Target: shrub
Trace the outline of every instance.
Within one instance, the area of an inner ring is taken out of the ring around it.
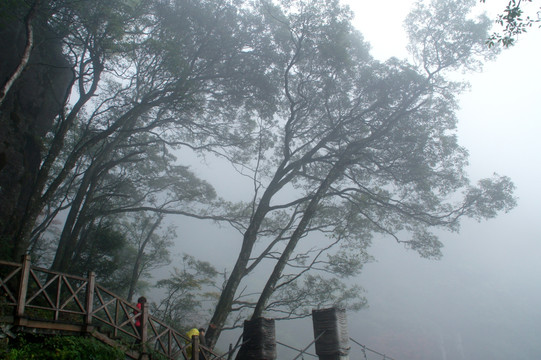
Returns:
[[[119,349],[104,344],[93,338],[72,336],[50,336],[28,335],[19,335],[13,345],[8,350],[6,359],[11,360],[25,360],[29,359],[42,360],[56,359],[65,360],[123,360],[125,357],[123,352]]]

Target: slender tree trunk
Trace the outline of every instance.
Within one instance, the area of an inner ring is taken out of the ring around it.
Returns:
[[[160,215],[149,230],[143,242],[139,247],[133,267],[128,292],[127,298],[128,302],[131,302],[134,294],[136,286],[142,271],[142,260],[144,253],[146,247],[155,231],[159,226],[163,219],[163,216]]]
[[[101,71],[101,65],[96,63],[95,67],[99,67],[91,88],[73,109],[59,134],[59,140],[56,136],[50,151],[40,170],[29,206],[22,223],[21,230],[18,237],[20,243],[27,244],[31,236],[32,229],[38,217],[46,203],[51,200],[57,190],[81,157],[88,149],[102,141],[121,129],[125,132],[123,136],[128,136],[137,119],[151,108],[160,105],[159,101],[153,104],[145,103],[138,104],[119,117],[111,127],[101,132],[86,141],[77,149],[70,153],[60,173],[51,183],[43,195],[41,195],[45,186],[54,161],[58,156],[63,147],[65,137],[69,128],[73,123],[78,113],[86,102],[93,96],[97,88]],[[108,150],[102,150],[102,153],[113,152],[116,142],[112,142],[108,144]],[[114,140],[119,141],[120,137]]]
[[[72,262],[77,264],[80,263],[83,252],[86,248],[88,243],[90,233],[92,228],[96,226],[94,222],[95,218],[90,221],[86,223],[85,231],[80,232],[80,236],[75,250],[72,258]]]
[[[345,162],[338,162],[331,170],[323,181],[314,195],[311,199],[300,221],[292,235],[286,247],[282,253],[271,274],[258,300],[252,316],[252,320],[261,317],[268,301],[274,292],[277,284],[282,275],[282,273],[298,243],[303,236],[309,224],[316,212],[320,202],[334,181],[343,173],[345,166]]]
[[[5,98],[13,85],[17,79],[21,76],[29,61],[30,57],[34,44],[34,30],[32,24],[34,18],[38,7],[41,0],[36,0],[30,9],[28,13],[25,18],[26,38],[26,42],[24,50],[20,61],[17,67],[0,90],[0,106],[1,106]]]
[[[95,162],[85,172],[82,181],[77,191],[75,198],[71,204],[70,210],[64,224],[63,230],[60,237],[56,252],[55,257],[51,266],[51,270],[61,272],[65,272],[67,271],[75,249],[77,240],[74,231],[76,222],[81,217],[81,208],[86,197],[89,196],[88,191],[91,183],[91,179],[96,168]]]
[[[278,180],[279,176],[277,175],[266,190],[261,199],[247,229],[244,234],[242,246],[238,257],[234,267],[221,294],[210,323],[206,333],[206,340],[210,347],[214,347],[221,333],[223,327],[231,310],[235,294],[241,281],[247,274],[247,266],[262,223],[270,209],[270,201],[274,195],[279,191],[281,187]]]
[[[242,247],[234,267],[228,279],[225,287],[221,294],[206,334],[206,340],[210,347],[214,347],[229,314],[232,306],[235,294],[241,281],[246,275],[246,270],[257,236],[258,230],[268,210],[268,203],[264,205],[260,202],[258,209],[249,227],[244,235]]]
[[[65,272],[69,269],[69,264],[77,247],[78,235],[83,226],[86,221],[84,217],[85,210],[95,190],[97,182],[101,172],[106,172],[107,166],[104,166],[104,162],[119,142],[125,138],[125,136],[119,136],[114,139],[105,146],[95,158],[90,166],[85,172],[79,188],[77,190],[77,194],[72,204],[60,239],[55,257],[51,269],[55,271]],[[127,123],[127,130],[132,129],[133,121]]]
[[[286,167],[290,159],[290,154],[286,151],[284,159],[278,167],[272,180],[263,194],[251,219],[248,227],[243,236],[243,241],[240,252],[234,267],[221,294],[205,336],[210,347],[214,347],[221,333],[223,327],[231,310],[236,292],[241,281],[249,272],[247,266],[252,253],[253,248],[257,239],[259,229],[270,209],[270,202],[274,195],[286,184],[291,180],[292,175],[299,165]]]

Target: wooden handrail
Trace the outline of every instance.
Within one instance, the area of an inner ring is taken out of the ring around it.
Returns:
[[[148,313],[148,307],[144,303],[139,313],[136,306],[97,284],[95,274],[91,272],[87,278],[56,272],[33,266],[29,255],[24,255],[21,264],[10,262],[0,261],[0,296],[6,295],[7,301],[1,305],[14,308],[13,323],[19,326],[41,328],[52,330],[90,333],[103,340],[112,336],[114,340],[121,338],[140,343],[143,350],[151,348],[171,359],[180,357],[188,360],[190,354],[186,354],[186,348],[190,343],[194,352],[192,359],[224,359],[221,355],[215,353],[210,349],[200,345],[198,336],[191,339]],[[142,324],[140,334],[135,325],[135,321],[139,317]],[[113,333],[104,338],[107,328],[111,329]],[[5,268],[15,268],[5,273]],[[80,321],[75,321],[76,316]]]

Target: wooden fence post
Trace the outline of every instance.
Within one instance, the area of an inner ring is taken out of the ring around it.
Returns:
[[[29,254],[25,254],[22,259],[21,277],[20,278],[17,306],[16,313],[19,318],[24,315],[28,286],[29,274],[30,274],[31,258]]]
[[[141,343],[145,345],[148,339],[147,325],[148,321],[148,307],[146,302],[142,302],[144,303],[141,303]]]
[[[200,350],[199,345],[200,345],[199,336],[195,335],[196,336],[192,336],[192,360],[199,360],[199,354]]]
[[[146,301],[141,303],[140,313],[139,317],[140,325],[140,347],[141,345],[140,351],[139,360],[148,360],[151,358],[147,352],[148,347],[146,343],[148,339],[147,325],[148,321],[148,307]]]
[[[95,272],[90,272],[88,276],[87,288],[86,297],[86,309],[85,320],[84,324],[88,331],[89,327],[92,323],[92,318],[93,308],[95,289],[95,276],[96,278]]]

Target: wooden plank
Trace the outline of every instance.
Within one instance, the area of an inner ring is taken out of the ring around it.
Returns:
[[[14,324],[17,326],[22,326],[27,328],[40,329],[44,329],[58,331],[66,331],[78,333],[84,333],[84,326],[76,324],[64,323],[48,321],[42,321],[29,319],[22,317],[24,318],[19,318],[15,319]]]

